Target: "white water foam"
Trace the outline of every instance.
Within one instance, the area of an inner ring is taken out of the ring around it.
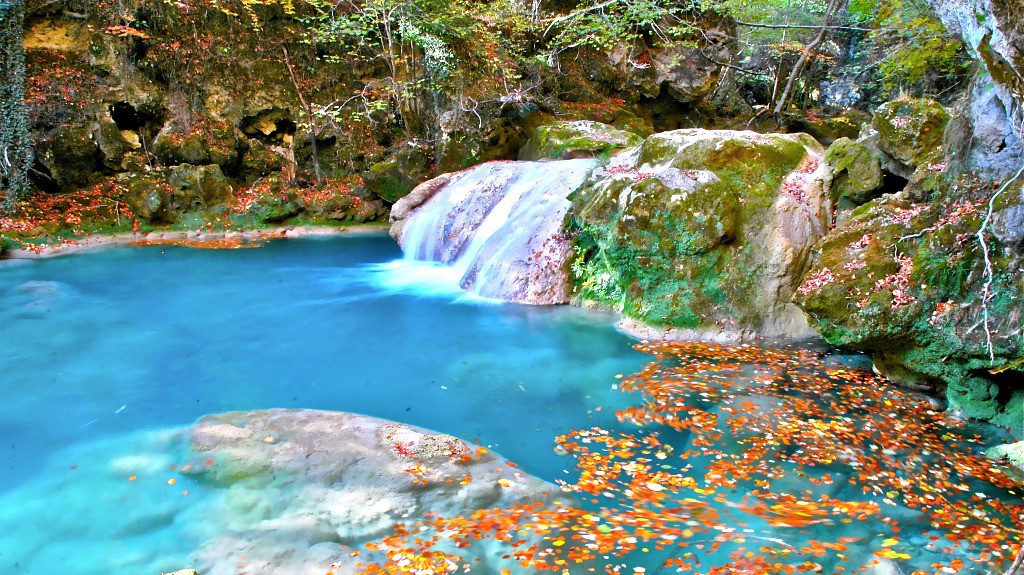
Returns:
[[[407,260],[437,262],[449,265],[462,288],[482,297],[529,303],[560,303],[568,297],[563,263],[572,246],[563,236],[563,221],[570,205],[569,194],[579,187],[597,164],[596,160],[581,159],[549,162],[493,162],[474,167],[447,185],[410,215],[401,238]]]

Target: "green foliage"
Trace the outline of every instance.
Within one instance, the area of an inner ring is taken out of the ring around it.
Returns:
[[[654,38],[663,42],[678,41],[694,29],[686,25],[687,17],[691,12],[700,8],[700,3],[695,0],[684,2],[665,0],[591,0],[582,3],[572,12],[566,15],[553,18],[547,26],[547,32],[552,34],[552,47],[557,51],[575,48],[590,48],[605,51],[634,46],[641,38]]]
[[[917,94],[934,93],[960,78],[964,78],[969,67],[969,59],[962,43],[950,36],[929,6],[922,0],[858,0],[864,12],[874,3],[874,10],[870,17],[865,17],[865,22],[876,29],[868,35],[866,49],[872,59],[878,58],[875,79],[883,97],[893,97],[902,91]]]
[[[0,78],[4,78],[0,85],[0,186],[3,190],[3,196],[0,200],[0,213],[10,213],[16,202],[28,194],[32,187],[27,177],[33,161],[32,145],[29,137],[28,114],[25,102],[25,83],[26,79],[25,54],[23,44],[25,11],[24,0],[0,1]]]

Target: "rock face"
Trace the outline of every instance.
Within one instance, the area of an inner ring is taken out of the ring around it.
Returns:
[[[978,240],[993,190],[964,188],[952,195],[942,193],[929,203],[915,203],[908,192],[886,196],[856,210],[851,220],[821,241],[819,264],[798,291],[797,301],[831,344],[874,352],[875,367],[898,383],[920,388],[945,389],[951,408],[966,415],[1008,426],[1024,436],[1024,337],[1021,332],[1024,291],[1024,250],[1013,238],[1019,237],[1019,214],[1024,213],[1023,182],[1019,182],[996,199],[984,249]],[[987,270],[983,251],[986,247],[993,269]]]
[[[426,182],[396,204],[392,213],[392,233],[409,258],[449,265],[463,288],[479,296],[530,304],[568,303],[570,293],[567,265],[572,251],[571,243],[564,233],[563,220],[569,206],[568,195],[584,181],[597,161],[586,159],[551,162],[492,162]]]
[[[147,221],[174,223],[187,214],[223,206],[232,200],[232,187],[217,165],[213,164],[198,166],[187,164],[180,164],[166,170],[156,170],[139,174],[124,174],[120,180],[127,190],[124,196],[126,202],[135,214]]]
[[[639,145],[643,140],[635,134],[602,123],[589,121],[574,121],[570,122],[558,122],[539,127],[520,151],[518,159],[526,161],[554,159],[566,159],[596,157]]]
[[[640,147],[616,157],[592,174],[589,180],[573,197],[572,219],[577,257],[573,264],[576,297],[621,309],[626,316],[652,326],[674,329],[677,336],[734,339],[758,335],[784,337],[810,337],[814,335],[800,311],[789,301],[808,267],[812,246],[826,233],[831,214],[826,194],[828,183],[822,147],[806,134],[785,135],[727,131],[679,130],[650,136]]]
[[[1006,179],[1018,170],[1024,157],[1024,144],[1021,137],[1024,123],[1024,113],[1021,108],[1024,103],[1024,17],[1018,0],[928,0],[948,29],[961,37],[975,58],[984,64],[975,81],[973,91],[958,113],[959,132],[956,136],[957,151],[963,155],[959,159],[968,167],[995,179]]]
[[[381,559],[372,552],[355,557],[340,545],[356,546],[389,533],[394,525],[411,523],[430,511],[449,517],[495,506],[551,502],[561,492],[557,487],[525,474],[495,454],[452,437],[396,423],[348,413],[277,409],[264,411],[228,413],[203,417],[191,431],[191,450],[194,458],[188,473],[227,491],[223,507],[215,520],[217,534],[193,555],[193,563],[203,575],[232,575],[244,563],[248,572],[261,574],[356,573],[356,562]],[[501,568],[514,568],[514,562],[492,553],[483,553],[479,568],[496,572]]]

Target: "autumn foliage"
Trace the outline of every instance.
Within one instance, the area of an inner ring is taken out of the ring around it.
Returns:
[[[1024,504],[1008,468],[981,455],[984,442],[966,423],[950,417],[921,396],[892,387],[881,378],[810,351],[771,350],[753,346],[725,347],[695,343],[644,343],[637,347],[655,358],[642,371],[621,381],[621,390],[637,394],[637,404],[617,413],[624,430],[581,429],[557,438],[557,448],[572,457],[578,479],[561,485],[573,497],[555,506],[528,505],[482,510],[464,517],[430,517],[367,546],[386,553],[387,561],[361,566],[364,574],[441,573],[472,572],[473,564],[463,551],[486,542],[503,541],[509,558],[528,571],[631,573],[701,572],[710,574],[837,573],[865,570],[880,560],[896,561],[905,573],[1002,573],[1014,563],[1024,532]]]

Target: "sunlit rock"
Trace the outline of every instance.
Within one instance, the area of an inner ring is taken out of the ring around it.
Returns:
[[[573,121],[569,122],[557,122],[539,127],[520,151],[519,160],[571,159],[575,158],[596,157],[639,145],[643,140],[635,134],[600,122],[584,121]]]
[[[193,555],[194,563],[204,575],[232,575],[242,563],[255,573],[321,574],[333,564],[335,573],[352,573],[358,561],[371,560],[373,553],[354,557],[340,545],[354,546],[388,534],[394,525],[411,523],[429,513],[452,516],[485,508],[532,502],[550,503],[560,494],[559,488],[524,473],[498,455],[454,437],[401,424],[349,413],[281,409],[250,412],[234,412],[203,417],[191,431],[192,460],[183,472],[226,490],[226,496],[210,518],[212,537]],[[481,557],[483,564],[505,565],[498,556]]]

